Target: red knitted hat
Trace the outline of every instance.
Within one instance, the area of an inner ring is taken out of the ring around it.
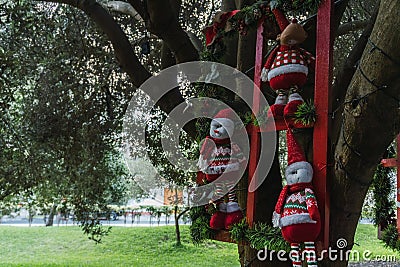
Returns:
[[[276,8],[272,10],[272,11],[278,24],[281,31],[282,31],[290,24],[288,20],[282,11],[281,9]]]
[[[306,161],[306,158],[304,153],[302,149],[296,140],[293,134],[291,129],[289,128],[287,131],[287,138],[288,158],[288,166],[289,166],[294,163],[298,162],[302,162]]]
[[[219,118],[224,118],[229,119],[233,121],[235,121],[235,113],[232,109],[228,108],[224,109],[223,109],[218,112],[214,117],[214,119]]]

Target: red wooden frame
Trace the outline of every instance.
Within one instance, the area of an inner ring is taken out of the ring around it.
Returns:
[[[328,141],[330,130],[331,96],[332,70],[333,64],[333,43],[334,37],[332,32],[333,14],[333,0],[325,0],[318,9],[317,24],[316,58],[314,103],[318,117],[317,121],[314,126],[313,160],[314,174],[313,182],[315,187],[315,191],[318,201],[323,226],[319,240],[322,245],[322,249],[327,249],[329,245],[329,218],[330,210],[328,184],[327,178],[328,154]],[[256,169],[260,154],[260,132],[287,130],[284,120],[277,118],[274,124],[270,123],[262,127],[248,126],[247,130],[250,136],[249,181],[249,185],[252,179],[258,179]],[[256,40],[256,48],[253,99],[253,112],[259,114],[261,93],[260,89],[261,85],[261,70],[263,62],[263,45],[264,17],[258,21]],[[247,212],[246,217],[250,227],[254,222],[256,207],[257,190],[253,192],[248,192],[247,201]],[[229,242],[233,242],[228,231],[219,231],[214,240]],[[397,195],[398,204],[400,202],[400,195]],[[400,177],[398,174],[398,184],[400,184]],[[398,219],[398,229],[400,229],[400,224]],[[400,214],[400,208],[398,208],[398,214]]]
[[[327,180],[328,154],[328,141],[330,130],[330,116],[332,104],[331,97],[332,72],[333,66],[333,42],[334,38],[332,30],[333,18],[333,0],[324,0],[318,10],[317,19],[316,62],[315,75],[314,102],[318,118],[314,126],[313,139],[313,162],[314,176],[313,181],[321,215],[322,225],[322,230],[319,239],[322,243],[322,248],[327,249],[329,245],[329,218],[330,212],[329,193]]]
[[[321,5],[318,11],[317,18],[316,66],[314,102],[318,116],[317,121],[314,126],[313,160],[314,176],[313,180],[321,214],[322,223],[323,227],[319,239],[322,249],[327,249],[329,245],[329,220],[330,210],[328,185],[327,180],[328,152],[328,141],[330,130],[330,120],[329,115],[331,112],[331,91],[333,60],[333,43],[334,37],[332,32],[333,14],[333,0],[325,0]],[[257,127],[252,125],[248,127],[248,131],[251,136],[251,143],[249,165],[249,180],[253,176],[259,157],[259,132],[275,131],[286,130],[286,125],[282,118],[276,118],[275,124],[268,122],[265,126]],[[261,93],[258,88],[260,88],[260,76],[262,64],[263,41],[262,36],[263,28],[262,23],[259,23],[257,33],[257,40],[254,81],[255,84],[253,96],[253,108],[254,112],[259,112],[259,98]],[[257,191],[248,193],[247,208],[247,219],[250,225],[254,222],[254,216],[256,208],[255,203]],[[257,179],[256,175],[253,179]]]
[[[261,82],[261,70],[263,62],[263,41],[264,43],[263,34],[264,28],[263,24],[264,22],[264,18],[259,20],[257,29],[256,38],[256,51],[255,62],[254,79],[253,102],[253,111],[255,114],[259,114],[260,108],[261,90],[260,92]],[[258,179],[256,169],[259,160],[260,152],[260,135],[258,129],[255,127],[251,127],[249,132],[250,136],[250,153],[249,157],[248,178],[248,183],[249,185],[253,176],[253,179]],[[252,226],[254,220],[256,209],[256,204],[257,190],[252,192],[248,192],[247,199],[246,217],[249,225]]]

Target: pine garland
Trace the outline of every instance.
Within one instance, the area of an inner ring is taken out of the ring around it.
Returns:
[[[246,242],[253,248],[258,250],[266,248],[269,250],[274,250],[276,251],[283,250],[289,253],[290,249],[290,245],[282,237],[280,229],[271,226],[265,223],[255,223],[251,229],[248,224],[245,218],[242,221],[236,224],[232,225],[229,231],[232,239],[236,242]],[[214,239],[216,231],[209,227],[209,222],[211,215],[206,210],[204,206],[200,207],[195,207],[190,210],[190,215],[192,222],[190,229],[193,244],[199,244],[209,239]]]
[[[393,249],[394,250],[400,251],[400,242],[398,232],[396,225],[390,225],[383,231],[382,236],[382,240],[385,244],[385,247],[388,247]]]
[[[311,100],[303,102],[300,106],[299,104],[297,111],[295,113],[295,123],[300,122],[304,125],[307,126],[311,126],[316,122],[317,116],[316,112],[315,107],[312,100]],[[269,106],[268,108],[264,110],[258,115],[258,119],[250,112],[247,113],[243,115],[244,119],[244,125],[251,124],[255,126],[261,126],[265,125],[268,121],[268,112]]]
[[[242,35],[246,35],[249,30],[257,27],[257,23],[261,17],[269,17],[274,20],[273,12],[272,14],[269,4],[272,1],[258,1],[252,5],[244,7],[237,13],[228,20],[232,25],[231,29],[227,31],[224,29],[219,29],[215,39],[221,39],[205,49],[202,56],[203,60],[207,60],[211,61],[220,62],[226,51],[226,49],[223,40],[226,36],[228,38],[238,32]],[[309,12],[315,14],[322,0],[276,0],[277,6],[285,12],[298,12],[303,14]]]
[[[377,169],[374,176],[372,186],[373,184],[373,190],[375,203],[375,207],[373,208],[374,216],[373,220],[375,225],[389,225],[391,222],[391,218],[395,216],[394,210],[395,202],[391,198],[391,194],[393,191],[391,183],[390,175],[391,169],[383,167],[382,165],[378,165]]]
[[[295,123],[300,122],[304,125],[308,126],[313,125],[316,121],[317,116],[315,108],[315,106],[311,100],[307,101],[306,101],[299,105],[297,110],[295,113]]]
[[[202,207],[195,207],[191,208],[190,213],[189,213],[192,223],[190,227],[190,233],[194,244],[199,244],[203,242],[208,239],[213,239],[215,235],[215,231],[209,227],[209,223],[211,216],[206,210],[204,206],[200,206]]]
[[[282,250],[288,252],[290,251],[290,247],[289,243],[284,240],[281,234],[280,229],[271,226],[265,223],[255,223],[251,229],[245,219],[243,221],[237,224],[233,225],[230,230],[231,238],[237,242],[245,242],[249,243],[251,247],[258,250],[266,248],[269,250],[273,250],[278,251]]]
[[[249,229],[249,226],[245,218],[242,221],[236,224],[232,225],[230,231],[229,230],[232,239],[236,242],[243,242],[247,241],[247,236],[246,236]]]
[[[237,31],[243,35],[247,34],[248,29],[255,28],[259,19],[263,16],[269,16],[273,17],[269,4],[272,1],[258,1],[252,5],[245,7],[239,12],[233,16],[230,20],[233,30]],[[301,12],[311,12],[315,13],[317,11],[318,7],[322,0],[277,0],[276,3],[278,8],[279,8],[286,12],[288,11]]]

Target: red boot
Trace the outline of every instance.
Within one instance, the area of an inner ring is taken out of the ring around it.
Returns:
[[[216,230],[221,230],[225,228],[226,213],[220,211],[216,211],[212,216],[210,220],[210,228]]]
[[[226,217],[227,204],[223,202],[222,202],[218,204],[217,203],[218,211],[213,214],[210,220],[210,228],[215,230],[219,230],[224,229],[224,225]]]
[[[225,229],[230,229],[231,226],[240,222],[244,217],[242,212],[237,202],[228,202],[227,205],[227,211],[224,225]]]
[[[267,119],[269,120],[271,117],[275,119],[273,120],[278,120],[283,118],[285,105],[283,104],[275,104],[271,105],[267,112]]]

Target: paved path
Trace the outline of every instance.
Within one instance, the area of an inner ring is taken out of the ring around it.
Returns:
[[[161,217],[159,225],[154,217],[152,220],[152,222],[150,225],[150,216],[146,215],[142,215],[140,219],[133,222],[130,216],[127,217],[126,222],[124,222],[124,217],[120,216],[117,220],[101,220],[101,223],[106,226],[136,227],[160,226],[164,226],[166,225],[164,216]],[[0,221],[0,226],[4,225],[5,226],[17,226],[24,227],[29,226],[28,220],[25,218],[5,218]],[[71,220],[66,221],[64,220],[57,220],[57,216],[54,219],[54,226],[70,226],[77,224]],[[42,217],[35,217],[32,222],[31,226],[43,226],[45,225]],[[167,225],[174,225],[175,223],[172,215]],[[186,223],[180,220],[180,225],[185,225]]]
[[[348,267],[400,267],[400,262],[374,262],[370,261],[372,262],[363,262],[353,263],[349,263]]]

